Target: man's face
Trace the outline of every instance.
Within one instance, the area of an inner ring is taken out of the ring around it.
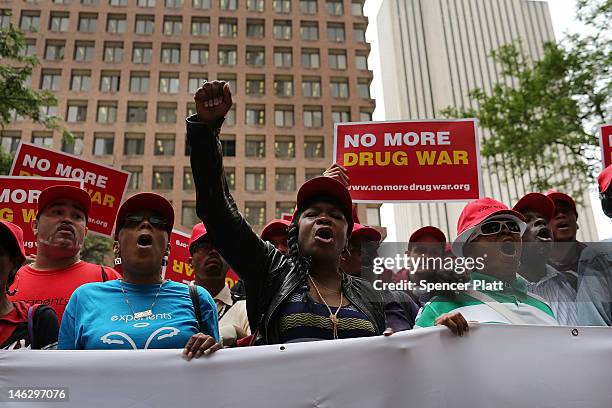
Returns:
[[[555,213],[552,220],[550,221],[549,226],[552,231],[554,237],[554,241],[560,242],[575,241],[578,227],[577,224],[577,217],[572,208],[567,202],[559,200],[555,200]]]
[[[282,254],[287,255],[288,253],[288,243],[287,245],[288,236],[286,232],[274,232],[276,233],[269,234],[266,240],[273,244],[275,248],[279,250]]]
[[[33,224],[34,233],[37,239],[38,248],[44,251],[48,249],[49,256],[57,255],[61,257],[66,256],[71,256],[77,253],[81,250],[87,230],[87,216],[81,207],[74,201],[67,199],[56,201],[44,208],[38,218]]]
[[[536,210],[527,209],[522,212],[526,220],[527,228],[522,237],[523,243],[523,251],[524,255],[531,254],[541,258],[542,259],[548,259],[549,256],[552,249],[553,235],[546,217],[541,213]]]
[[[366,254],[370,251],[364,246],[371,242],[371,241],[364,237],[354,236],[350,238],[348,246],[349,254],[343,254],[341,257],[341,267],[343,271],[349,275],[356,276],[362,276],[362,268],[366,269],[371,267],[373,262],[373,257]],[[364,258],[361,254],[366,255]]]
[[[208,280],[215,280],[224,281],[229,267],[227,263],[213,247],[209,239],[205,236],[192,245],[191,264],[194,270],[197,284],[198,283]]]
[[[418,242],[413,242],[409,244],[409,248],[407,252],[408,256],[412,258],[443,258],[444,256],[445,243],[442,243],[433,237],[427,236],[420,237]],[[419,281],[427,278],[427,274],[434,271],[427,269],[427,264],[431,265],[435,262],[427,262],[423,261],[419,263],[419,269],[411,273],[411,278],[415,281]]]

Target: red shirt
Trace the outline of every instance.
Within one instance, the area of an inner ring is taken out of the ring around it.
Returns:
[[[100,265],[80,261],[65,269],[45,270],[37,270],[28,265],[21,268],[18,272],[14,283],[11,288],[19,290],[14,296],[9,298],[13,301],[24,301],[30,304],[40,304],[52,306],[56,312],[60,322],[66,306],[72,293],[80,286],[87,283],[103,281],[102,276],[102,269]],[[121,277],[113,268],[104,267],[108,280],[113,280]]]
[[[10,312],[3,316],[0,316],[0,345],[4,343],[13,333],[15,329],[20,323],[27,322],[28,318],[28,313],[29,305],[24,302],[13,302],[14,308]]]

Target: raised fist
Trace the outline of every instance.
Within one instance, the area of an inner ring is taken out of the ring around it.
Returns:
[[[194,96],[198,121],[210,125],[214,125],[224,118],[232,105],[232,97],[228,82],[215,80],[215,81],[210,82],[206,81],[196,92]]]

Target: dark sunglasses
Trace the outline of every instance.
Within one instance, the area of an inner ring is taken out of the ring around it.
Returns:
[[[521,230],[519,225],[516,221],[508,220],[505,221],[501,220],[494,220],[492,221],[485,222],[478,227],[476,231],[477,235],[492,235],[501,232],[503,226],[505,225],[508,230],[512,233],[519,233],[520,235]]]
[[[142,215],[126,215],[124,226],[131,228],[136,227],[142,223],[145,218],[152,226],[157,229],[166,229],[167,221],[163,218],[154,215],[150,216]]]

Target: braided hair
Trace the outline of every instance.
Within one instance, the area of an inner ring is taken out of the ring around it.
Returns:
[[[299,245],[299,219],[304,209],[299,209],[294,215],[290,224],[287,229],[288,258],[296,265],[296,269],[301,277],[305,277],[309,272],[312,260],[310,256],[305,256],[300,254]]]

